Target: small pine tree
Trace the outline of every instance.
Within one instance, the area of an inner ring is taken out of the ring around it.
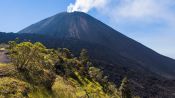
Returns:
[[[121,93],[121,98],[132,98],[130,88],[129,90],[128,80],[126,76],[122,81],[121,85],[120,85],[119,89]]]

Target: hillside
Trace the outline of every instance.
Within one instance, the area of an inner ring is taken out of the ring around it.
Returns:
[[[65,48],[56,50],[52,49],[48,49],[39,42],[33,44],[29,42],[24,42],[17,44],[12,40],[9,44],[8,50],[11,61],[9,64],[0,62],[0,97],[5,98],[83,98],[120,98],[121,96],[125,96],[128,98],[130,98],[131,94],[129,90],[129,86],[127,86],[127,81],[125,77],[120,87],[115,86],[112,82],[109,82],[107,77],[103,73],[100,69],[93,67],[93,64],[89,61],[88,56],[86,50],[82,50],[79,57],[74,57],[69,50]]]

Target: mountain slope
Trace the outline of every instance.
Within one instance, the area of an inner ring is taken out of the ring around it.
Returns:
[[[105,58],[107,62],[111,62],[115,65],[116,64],[121,64],[126,65],[126,64],[130,67],[144,67],[141,69],[146,69],[150,70],[155,73],[165,77],[174,79],[175,77],[175,70],[174,72],[175,64],[175,60],[172,59],[161,55],[148,48],[141,44],[127,37],[120,33],[121,32],[116,31],[103,23],[92,17],[84,13],[79,12],[69,13],[64,12],[59,14],[58,14],[41,21],[26,28],[20,31],[19,32],[19,33],[40,34],[51,36],[58,39],[62,39],[64,46],[69,46],[67,47],[72,48],[81,47],[82,48],[85,46],[77,45],[77,43],[84,42],[91,44],[89,47],[85,47],[86,48],[94,48],[96,47],[98,48],[94,56],[93,57],[98,60],[105,60]],[[69,40],[67,39],[72,39],[76,40],[76,43],[72,42],[72,40],[66,42],[63,40]],[[104,51],[99,50],[99,46],[104,47]],[[101,57],[95,55],[101,55],[103,51],[104,55]],[[93,49],[89,52],[94,53]],[[71,43],[74,45],[69,45]],[[93,44],[93,47],[90,46]]]

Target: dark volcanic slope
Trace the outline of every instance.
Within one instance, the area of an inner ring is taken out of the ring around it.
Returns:
[[[115,41],[116,38],[114,37],[117,37],[112,35],[116,35],[116,32],[111,28],[97,20],[90,16],[86,14],[78,12],[74,12],[76,13],[61,13],[46,19],[33,25],[32,25],[25,29],[19,32],[20,33],[30,33],[45,34],[55,36],[61,38],[72,38],[89,41],[93,42],[97,42],[101,44],[107,44],[107,43],[110,39],[110,42]],[[118,37],[123,36],[120,34],[120,36],[117,35]]]
[[[56,37],[56,38],[67,39],[71,38],[76,39],[80,41],[85,41],[91,43],[100,45],[107,48],[110,52],[106,58],[110,58],[115,63],[121,62],[121,64],[128,64],[127,61],[132,61],[135,63],[130,63],[130,65],[138,65],[145,68],[157,73],[165,77],[171,78],[175,78],[175,60],[172,59],[161,55],[148,48],[141,44],[125,36],[111,28],[103,23],[92,17],[84,13],[79,12],[69,13],[64,12],[48,18],[30,26],[18,32],[21,33],[31,33],[48,35]],[[121,58],[126,58],[122,62]],[[111,54],[115,55],[117,56],[111,56],[113,55]],[[76,47],[78,46],[74,46],[72,47]],[[98,56],[98,52],[97,50],[97,54]]]

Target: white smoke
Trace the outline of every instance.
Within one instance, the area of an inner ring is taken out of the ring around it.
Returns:
[[[70,12],[79,11],[87,13],[89,11],[94,8],[98,9],[102,8],[106,5],[107,1],[108,0],[76,0],[74,4],[70,3],[72,4],[69,4],[68,8],[67,6],[67,12]]]

